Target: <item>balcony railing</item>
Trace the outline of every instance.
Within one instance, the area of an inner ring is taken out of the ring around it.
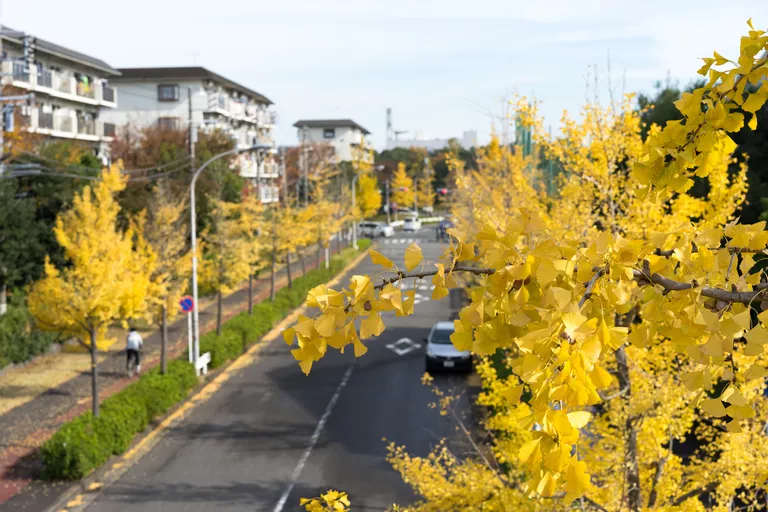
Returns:
[[[52,113],[45,113],[41,111],[38,111],[38,128],[43,129],[47,129],[52,130],[54,127],[54,119]]]
[[[14,62],[13,65],[12,72],[13,80],[18,81],[26,82],[30,82],[30,76],[28,67],[26,63],[18,62]]]
[[[58,80],[54,81],[56,90],[63,93],[70,94],[73,92],[72,87],[73,78],[68,76],[62,75],[58,75]]]
[[[51,70],[43,70],[38,72],[37,81],[37,85],[42,87],[53,88],[53,74]]]
[[[83,82],[78,82],[76,88],[76,94],[79,96],[92,99],[95,99],[95,89],[93,85],[89,83],[90,84],[81,83]]]
[[[54,117],[54,130],[61,132],[72,133],[74,132],[73,127],[73,121],[71,117],[65,117]]]
[[[104,86],[102,90],[102,97],[104,101],[109,102],[115,102],[115,92],[114,88]]]
[[[84,135],[96,135],[96,129],[95,122],[91,120],[87,121],[88,120],[78,119],[78,133]]]

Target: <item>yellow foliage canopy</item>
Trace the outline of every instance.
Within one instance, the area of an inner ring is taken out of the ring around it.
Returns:
[[[58,217],[54,231],[58,243],[62,246],[68,266],[59,270],[46,260],[45,276],[31,287],[28,297],[29,308],[41,327],[75,337],[86,347],[90,346],[91,335],[95,334],[99,344],[103,343],[107,328],[115,320],[147,315],[147,297],[151,295],[154,284],[151,278],[157,259],[142,236],[130,229],[126,231],[119,229],[117,221],[120,209],[115,196],[126,186],[119,167],[114,166],[103,171],[100,179],[93,188],[88,186],[74,199],[72,208]]]

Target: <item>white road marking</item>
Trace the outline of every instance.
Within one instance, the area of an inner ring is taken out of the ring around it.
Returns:
[[[386,345],[386,347],[394,352],[398,355],[401,356],[413,351],[421,347],[421,345],[412,341],[411,339],[407,338],[402,338],[396,342]]]
[[[307,448],[295,468],[291,477],[291,481],[283,493],[274,509],[274,512],[282,512],[285,505],[298,480],[303,469],[311,454],[338,399],[342,390],[346,385],[350,377],[354,367],[351,365],[347,370],[342,379],[318,423]]]
[[[413,244],[414,240],[413,238],[409,238],[407,241],[407,243],[411,244],[412,242]]]

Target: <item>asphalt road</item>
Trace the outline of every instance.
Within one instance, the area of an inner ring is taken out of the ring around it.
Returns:
[[[388,328],[380,338],[368,341],[369,353],[356,361],[350,351],[343,355],[333,352],[316,365],[309,376],[304,376],[280,338],[265,348],[257,362],[236,374],[210,400],[199,407],[89,507],[89,512],[188,511],[296,511],[300,497],[312,497],[332,487],[349,492],[355,511],[384,510],[393,503],[408,504],[416,498],[385,460],[387,441],[406,445],[410,453],[424,456],[444,436],[460,444],[455,421],[427,405],[435,399],[431,391],[419,382],[424,372],[424,339],[434,322],[450,318],[449,298],[438,302],[429,300],[431,284],[427,283],[426,289],[417,291],[425,300],[416,306],[417,315],[407,318],[386,317]],[[410,239],[420,242],[427,260],[435,260],[445,248],[434,241],[434,230],[425,227],[419,234],[399,234],[379,245],[382,253],[400,262]],[[466,386],[466,375],[437,375],[436,384],[443,389],[463,394]],[[368,273],[377,271],[367,258],[352,273]],[[402,341],[398,346],[400,355],[387,346],[405,337],[420,345],[418,349]]]

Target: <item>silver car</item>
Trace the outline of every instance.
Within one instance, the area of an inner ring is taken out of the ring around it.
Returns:
[[[358,227],[360,236],[373,238],[380,237],[390,237],[394,235],[394,229],[385,223],[381,222],[361,222]]]
[[[433,372],[439,370],[458,370],[468,372],[472,371],[472,360],[470,351],[460,351],[454,347],[450,339],[451,334],[455,331],[453,322],[447,321],[442,321],[436,323],[432,328],[429,335],[425,340],[426,344],[426,353],[425,368],[427,372]]]

